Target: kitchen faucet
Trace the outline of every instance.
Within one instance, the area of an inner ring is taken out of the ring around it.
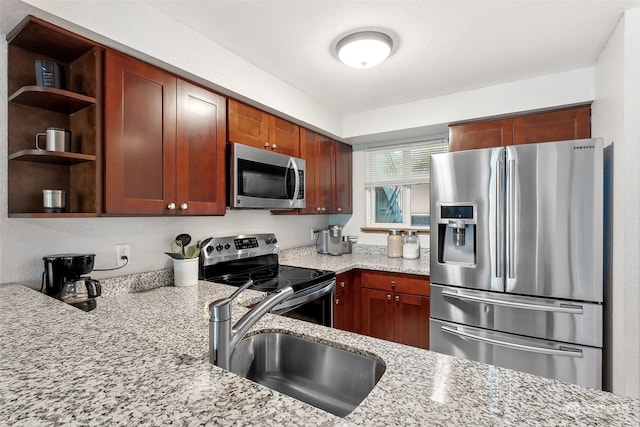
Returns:
[[[231,357],[236,346],[252,326],[274,307],[290,298],[294,292],[290,286],[275,291],[245,314],[236,324],[232,326],[231,313],[231,302],[245,290],[252,285],[254,281],[250,280],[245,283],[230,296],[213,302],[209,304],[209,314],[210,318],[209,331],[209,362],[224,369],[229,370]]]

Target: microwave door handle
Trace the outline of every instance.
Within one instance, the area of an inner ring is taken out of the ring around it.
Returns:
[[[299,177],[299,171],[297,165],[297,164],[294,158],[290,157],[289,160],[287,167],[287,175],[289,172],[290,167],[292,167],[294,171],[294,175],[295,185],[293,195],[291,200],[290,201],[291,206],[294,206],[299,190],[299,184],[300,186]]]

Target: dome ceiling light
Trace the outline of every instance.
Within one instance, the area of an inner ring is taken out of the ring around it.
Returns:
[[[354,68],[369,68],[381,63],[388,57],[391,52],[393,41],[389,36],[383,33],[374,31],[363,31],[350,34],[343,38],[337,43],[336,48],[339,59],[345,64]]]

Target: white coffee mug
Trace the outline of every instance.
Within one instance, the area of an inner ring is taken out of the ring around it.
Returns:
[[[46,136],[46,151],[56,151],[67,152],[71,150],[71,131],[60,128],[52,127],[47,127],[45,133],[37,133],[35,137],[36,149],[43,149],[39,147],[39,136]]]

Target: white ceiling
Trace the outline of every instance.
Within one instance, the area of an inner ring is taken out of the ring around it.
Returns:
[[[592,66],[626,8],[640,7],[640,1],[590,0],[558,0],[536,1],[514,0],[493,1],[423,0],[296,0],[148,0],[153,6],[276,77],[290,84],[340,114],[348,114],[503,83]],[[338,61],[334,51],[335,44],[344,35],[362,29],[380,29],[392,37],[394,45],[391,57],[379,67],[361,70],[349,68]]]

